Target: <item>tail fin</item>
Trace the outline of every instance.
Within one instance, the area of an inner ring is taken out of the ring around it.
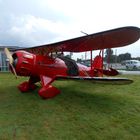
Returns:
[[[97,76],[103,76],[103,72],[98,70],[102,70],[103,68],[103,57],[102,59],[101,55],[97,55],[94,59],[91,66],[91,70],[93,67],[94,71],[94,75]]]
[[[109,76],[115,76],[119,74],[120,73],[116,70],[112,68],[107,69],[109,70],[104,70],[103,67],[103,57],[102,59],[101,55],[97,55],[93,61],[92,64],[92,68],[94,68],[94,75],[97,76],[103,76],[103,74]]]
[[[94,59],[92,63],[92,67],[95,69],[102,69],[103,67],[103,57],[102,59],[101,55],[97,55]]]

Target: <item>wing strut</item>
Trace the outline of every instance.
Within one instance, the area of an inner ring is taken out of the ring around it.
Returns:
[[[90,59],[91,63],[91,71],[93,69],[92,64],[92,49],[91,51],[91,61]]]

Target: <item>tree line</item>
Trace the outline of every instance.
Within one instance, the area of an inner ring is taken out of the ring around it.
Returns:
[[[133,59],[140,60],[140,57],[135,57],[135,58],[130,55],[132,54],[128,53],[120,54],[118,55],[114,54],[113,50],[110,48],[108,49],[106,49],[104,59],[105,62],[114,63],[119,63],[123,61]]]

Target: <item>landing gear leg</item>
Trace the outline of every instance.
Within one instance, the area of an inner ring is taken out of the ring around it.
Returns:
[[[47,99],[55,97],[56,95],[60,94],[60,90],[50,84],[54,81],[55,78],[53,78],[45,76],[41,75],[43,76],[40,76],[42,87],[38,92],[39,96],[44,99]]]
[[[30,81],[26,81],[22,83],[18,86],[18,89],[22,92],[27,92],[31,90],[31,91],[36,89],[38,87],[34,84],[39,81],[40,81],[40,79],[36,77],[32,77],[32,75],[29,80]]]

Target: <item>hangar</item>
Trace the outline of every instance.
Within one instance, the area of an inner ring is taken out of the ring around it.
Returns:
[[[5,72],[9,71],[9,65],[8,65],[6,56],[4,52],[4,48],[7,48],[11,51],[15,49],[21,48],[17,46],[0,46],[0,71]]]

